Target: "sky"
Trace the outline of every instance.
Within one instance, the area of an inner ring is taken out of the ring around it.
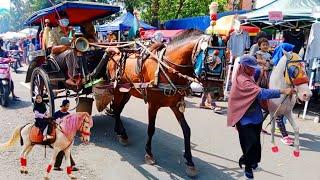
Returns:
[[[10,5],[10,0],[0,0],[0,8],[4,8],[9,9]]]

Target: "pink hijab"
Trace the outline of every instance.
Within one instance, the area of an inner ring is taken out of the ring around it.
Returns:
[[[254,101],[261,90],[261,89],[255,82],[253,78],[245,73],[244,69],[244,65],[240,64],[235,77],[232,83],[230,94],[228,102],[227,127],[228,126],[234,126],[243,116],[249,108],[250,106]]]

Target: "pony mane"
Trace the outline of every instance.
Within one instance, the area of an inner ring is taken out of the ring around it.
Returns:
[[[93,121],[91,117],[88,113],[77,113],[75,114],[71,114],[64,117],[61,122],[61,125],[63,129],[64,134],[70,139],[72,139],[75,134],[80,127],[83,121],[85,116],[89,117],[89,123],[91,128],[93,125]]]

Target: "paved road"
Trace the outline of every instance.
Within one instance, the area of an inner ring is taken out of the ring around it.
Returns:
[[[183,156],[183,137],[181,129],[170,109],[164,108],[159,111],[157,118],[157,127],[153,142],[153,151],[158,165],[152,166],[144,164],[144,146],[146,141],[147,121],[147,106],[140,100],[132,98],[124,110],[122,117],[130,139],[130,144],[126,147],[121,146],[116,140],[113,130],[114,122],[112,118],[98,113],[94,110],[94,125],[91,145],[81,145],[77,139],[72,154],[80,170],[74,174],[80,179],[188,179],[184,172],[185,168]],[[187,98],[186,116],[192,131],[192,145],[194,161],[200,172],[197,179],[223,179],[243,179],[243,171],[236,165],[241,153],[236,131],[232,128],[226,128],[226,116],[216,114],[210,111],[197,108],[200,98]],[[301,130],[300,138],[302,152],[300,159],[292,156],[293,147],[285,146],[277,139],[281,151],[277,154],[271,153],[270,137],[266,135],[262,136],[263,146],[261,170],[255,173],[256,179],[269,180],[280,179],[301,180],[299,179],[320,180],[319,164],[320,160],[320,124],[316,124],[310,120],[296,120]],[[13,129],[17,126],[33,121],[32,106],[29,100],[28,84],[19,83],[24,81],[25,71],[14,76],[17,94],[21,98],[21,102],[11,102],[10,107],[6,108],[0,107],[0,142],[3,142],[9,138]],[[49,159],[44,157],[44,148],[38,146],[33,149],[28,161],[29,175],[19,175],[19,147],[17,146],[9,151],[0,153],[0,179],[41,179],[43,175]],[[52,179],[67,179],[66,172],[53,172],[51,175]],[[51,150],[47,148],[47,156],[51,156]]]

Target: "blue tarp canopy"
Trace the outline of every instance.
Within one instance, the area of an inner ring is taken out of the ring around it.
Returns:
[[[70,23],[70,25],[80,25],[83,23],[88,22],[111,15],[120,11],[120,7],[118,6],[114,6],[103,3],[89,2],[84,2],[66,1],[51,7],[40,10],[32,14],[29,18],[25,20],[24,24],[27,25],[40,25],[44,20],[45,19],[49,19],[52,25],[54,26],[58,24],[56,16],[57,16],[57,12],[65,11],[67,13]]]
[[[122,31],[130,29],[132,26],[134,21],[134,17],[133,14],[132,14],[128,12],[128,13],[122,15],[112,22],[102,25],[100,25],[97,29],[97,31],[101,32],[116,31]],[[149,25],[142,21],[140,21],[140,27],[141,27],[146,30],[150,30],[155,29],[157,28],[150,25]]]
[[[274,0],[274,1],[262,7],[248,13],[241,15],[245,17],[248,23],[261,25],[263,24],[273,26],[278,25],[283,26],[287,28],[295,28],[307,26],[315,20],[311,15],[312,9],[316,6],[320,6],[320,0]],[[270,22],[268,15],[270,11],[281,11],[283,15],[283,21],[275,22]]]
[[[196,16],[198,17],[193,17],[177,19],[166,21],[164,24],[164,28],[169,30],[178,29],[197,29],[203,31],[204,31],[209,27],[210,23],[210,17],[208,16]],[[225,16],[237,14],[243,14],[249,11],[245,10],[241,10],[239,11],[230,11],[226,12],[218,13],[218,18]]]

